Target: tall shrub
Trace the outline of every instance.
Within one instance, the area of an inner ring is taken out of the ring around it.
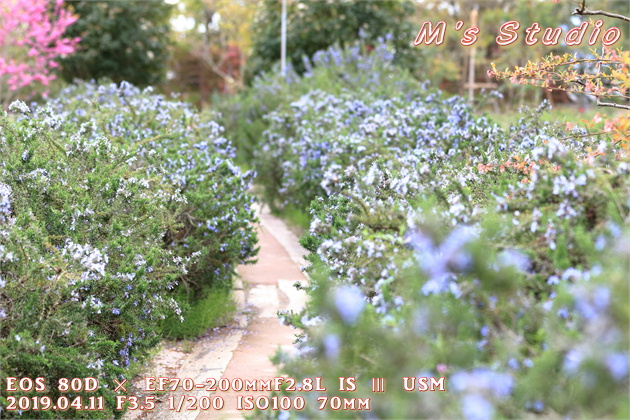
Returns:
[[[47,110],[33,116],[22,102],[13,109],[27,113],[18,121],[6,115],[0,117],[0,152],[3,158],[0,174],[1,213],[0,223],[0,373],[2,377],[45,377],[48,389],[45,395],[55,399],[63,394],[72,400],[75,396],[103,396],[105,412],[82,410],[57,411],[53,410],[28,411],[28,417],[38,416],[46,418],[109,417],[123,414],[115,411],[114,379],[125,378],[131,363],[144,357],[160,338],[156,322],[179,308],[168,295],[190,263],[163,246],[163,237],[166,227],[176,225],[171,206],[185,201],[179,192],[165,188],[159,179],[146,176],[147,165],[133,165],[139,153],[136,149],[117,146],[103,136],[89,137],[93,127],[89,124],[66,126],[62,131],[59,116]],[[95,393],[64,393],[58,390],[59,378],[98,378],[100,385]],[[4,384],[0,389],[0,403],[6,409],[9,396],[43,396],[33,392],[7,392]]]
[[[201,115],[188,104],[171,100],[152,92],[152,88],[140,89],[128,83],[99,85],[92,83],[82,83],[63,90],[58,97],[48,103],[60,116],[62,124],[88,123],[91,128],[88,135],[93,139],[106,136],[116,143],[137,150],[138,165],[147,165],[147,175],[160,179],[173,191],[181,194],[185,200],[184,205],[173,202],[170,209],[176,213],[179,224],[166,227],[164,240],[166,245],[183,258],[199,251],[200,257],[182,278],[183,282],[190,290],[198,292],[208,285],[230,286],[236,264],[251,263],[257,252],[257,239],[253,224],[257,221],[253,207],[254,197],[247,191],[255,175],[253,171],[242,172],[233,162],[235,151],[231,144],[223,135],[223,128],[207,115]]]

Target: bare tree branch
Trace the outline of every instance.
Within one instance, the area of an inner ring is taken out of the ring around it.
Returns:
[[[622,109],[630,110],[630,105],[623,105],[614,103],[600,102],[598,98],[597,105],[597,106],[606,107],[610,107]]]
[[[196,53],[195,55],[199,58],[208,66],[220,77],[232,83],[236,82],[234,78],[230,75],[221,70],[220,64],[215,63],[213,59],[211,58],[209,53],[203,54],[205,53]]]
[[[582,12],[581,13],[579,9],[575,9],[577,10],[572,14],[575,15],[600,15],[618,19],[630,22],[630,17],[628,17],[621,15],[604,11],[596,11],[586,10]]]
[[[588,16],[599,15],[619,19],[630,23],[630,17],[609,12],[605,11],[595,10],[597,11],[587,10],[586,5],[586,0],[584,0],[580,8],[576,8],[572,15],[581,15],[585,16],[590,15]]]
[[[231,84],[236,84],[236,79],[221,69],[225,63],[227,58],[224,53],[220,56],[220,62],[216,62],[213,57],[211,49],[211,41],[209,32],[210,26],[214,16],[217,12],[213,8],[209,7],[204,4],[205,26],[206,30],[203,37],[203,46],[201,52],[197,51],[193,53],[217,75],[226,81]],[[223,49],[227,46],[227,42],[221,31],[218,35],[218,40],[217,44]]]

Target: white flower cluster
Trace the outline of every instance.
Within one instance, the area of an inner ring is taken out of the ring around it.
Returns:
[[[107,253],[93,247],[88,244],[85,245],[77,244],[67,239],[62,249],[62,255],[67,256],[73,260],[79,262],[86,271],[83,272],[81,276],[81,281],[101,279],[105,274],[106,268],[108,261]]]

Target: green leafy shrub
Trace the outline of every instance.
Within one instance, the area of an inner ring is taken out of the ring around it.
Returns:
[[[90,124],[68,126],[61,132],[58,116],[46,110],[32,117],[25,104],[15,103],[27,114],[17,122],[6,114],[0,117],[0,150],[4,159],[0,171],[0,191],[2,198],[0,226],[0,368],[2,377],[45,377],[49,391],[45,394],[54,399],[60,395],[56,388],[59,378],[98,377],[101,385],[94,394],[66,393],[71,399],[77,395],[105,397],[106,416],[115,415],[114,380],[123,377],[130,364],[144,355],[159,339],[156,322],[172,311],[179,311],[178,304],[167,295],[192,261],[183,259],[164,247],[163,236],[167,227],[176,224],[171,207],[185,202],[179,191],[164,191],[159,179],[145,177],[146,166],[132,164],[137,157],[137,148],[120,148],[106,138],[89,136]],[[28,411],[29,416],[58,417],[103,417],[103,411],[71,411]],[[6,408],[8,395],[19,396],[27,393],[19,392],[7,393],[3,385],[0,400]]]
[[[624,309],[629,265],[630,161],[623,149],[609,141],[575,132],[562,139],[559,127],[538,123],[538,111],[508,132],[482,130],[488,140],[453,142],[459,135],[450,134],[450,142],[442,143],[439,133],[434,144],[421,143],[407,152],[392,146],[377,159],[355,154],[348,164],[329,164],[321,185],[325,193],[311,203],[311,227],[301,243],[311,252],[311,304],[302,314],[287,314],[288,321],[304,329],[299,356],[287,361],[285,373],[298,378],[317,376],[328,378],[355,376],[361,393],[337,392],[334,384],[326,396],[371,397],[371,414],[385,418],[481,418],[567,415],[581,417],[628,416],[628,311]],[[446,377],[446,393],[406,392],[402,386],[402,377]],[[351,418],[355,413],[329,410],[309,410],[308,416],[326,418]],[[388,379],[387,395],[368,394],[372,377]],[[316,395],[309,393],[306,407],[317,407]],[[513,142],[512,133],[520,135],[520,142]],[[329,142],[337,133],[329,129]],[[570,135],[584,136],[574,141]]]
[[[364,42],[358,42],[343,48],[336,46],[317,52],[309,59],[305,57],[303,61],[306,72],[300,76],[290,65],[285,76],[276,71],[263,74],[255,78],[250,88],[244,90],[234,97],[224,99],[217,104],[217,110],[221,113],[220,123],[225,127],[230,139],[237,149],[240,161],[248,164],[252,162],[264,144],[263,133],[269,126],[272,121],[266,116],[273,111],[290,109],[290,103],[313,90],[320,90],[324,92],[337,95],[348,91],[353,92],[361,88],[361,99],[376,98],[384,98],[397,95],[403,96],[408,92],[417,90],[419,84],[408,71],[394,65],[394,49],[389,42],[378,42],[371,51]]]
[[[104,85],[85,83],[65,89],[47,104],[59,114],[62,124],[89,123],[91,139],[106,135],[115,143],[137,149],[138,164],[147,166],[146,173],[147,177],[156,177],[170,190],[180,192],[185,200],[183,204],[173,203],[171,210],[177,213],[178,226],[169,226],[164,240],[182,259],[198,252],[200,256],[181,279],[187,288],[199,291],[206,286],[219,285],[230,286],[236,264],[251,263],[257,252],[257,239],[253,224],[256,218],[252,205],[255,197],[247,192],[255,174],[252,170],[244,173],[232,162],[235,152],[229,141],[222,136],[223,128],[208,118],[197,113],[189,104],[168,100],[161,95],[153,94],[151,87],[142,91],[127,83]]]
[[[507,258],[504,250],[493,247],[494,238],[485,232],[471,237],[458,228],[442,239],[432,233],[432,221],[422,226],[423,238],[444,253],[442,261],[455,267],[459,258],[470,258],[472,262],[457,274],[457,287],[437,293],[422,293],[434,278],[426,267],[437,262],[427,251],[416,253],[417,260],[395,276],[389,289],[395,293],[390,310],[383,311],[383,306],[366,303],[359,287],[343,282],[332,282],[324,269],[316,269],[312,278],[311,311],[294,320],[305,329],[299,356],[292,359],[283,354],[281,360],[287,363],[283,373],[298,378],[322,377],[328,392],[300,393],[306,400],[306,411],[292,413],[297,417],[306,415],[311,418],[355,418],[369,415],[381,418],[521,418],[528,416],[543,418],[564,415],[583,418],[628,417],[628,314],[625,296],[629,291],[627,277],[630,262],[626,237],[609,238],[610,246],[596,257],[601,264],[574,277],[562,276],[552,292],[541,295],[534,292],[530,273],[516,266],[523,257]],[[348,398],[371,398],[370,412],[318,410],[321,401],[314,400],[320,396]],[[416,378],[445,377],[445,392],[408,392],[403,389],[403,377]],[[356,377],[356,392],[339,392],[338,377]],[[385,378],[388,388],[384,394],[371,394],[371,378]],[[619,235],[629,235],[627,229]]]
[[[570,416],[587,418],[628,417],[630,321],[625,301],[628,292],[630,188],[630,156],[612,139],[540,121],[546,106],[523,112],[525,116],[506,131],[485,119],[474,116],[461,98],[445,98],[438,93],[413,91],[387,98],[363,98],[364,90],[336,94],[313,90],[267,116],[269,121],[258,163],[266,199],[277,207],[309,208],[310,229],[300,242],[310,253],[310,302],[304,312],[285,314],[286,321],[304,330],[295,357],[280,352],[278,360],[286,363],[283,372],[296,379],[322,377],[327,387],[326,396],[371,398],[371,411],[319,410],[321,392],[299,394],[307,400],[305,410],[288,413],[260,413],[262,417],[365,418],[457,418],[478,419]],[[402,377],[445,377],[446,392],[426,393],[404,391]],[[338,377],[357,377],[357,392],[337,391]],[[371,394],[371,378],[387,378],[387,393]]]
[[[172,321],[182,321],[182,314],[175,296],[187,295],[184,307],[227,313],[225,293],[207,293],[207,289],[228,291],[236,264],[251,262],[257,251],[252,196],[247,192],[253,172],[242,174],[231,159],[235,153],[216,122],[204,119],[187,105],[126,84],[102,86],[88,83],[63,89],[59,97],[31,110],[21,102],[13,107],[24,114],[16,119],[5,114],[0,121],[0,145],[5,159],[0,170],[0,191],[2,195],[0,249],[0,363],[3,377],[46,377],[52,399],[60,395],[56,390],[58,378],[95,377],[102,382],[97,392],[83,396],[104,396],[106,411],[31,411],[27,414],[45,417],[118,417],[123,413],[115,410],[114,380],[129,377],[131,363],[141,360],[160,339],[163,326],[170,325],[169,334],[193,334],[190,330],[176,331]],[[195,312],[187,312],[197,331],[208,323]],[[9,394],[3,389],[0,396],[3,407],[8,403]],[[66,394],[72,401],[77,392]]]

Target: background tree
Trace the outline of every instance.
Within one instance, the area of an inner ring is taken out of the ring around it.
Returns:
[[[287,58],[299,73],[304,72],[303,56],[311,57],[315,53],[337,43],[342,47],[358,39],[360,35],[370,41],[377,42],[378,38],[391,34],[396,50],[396,62],[408,68],[414,68],[421,54],[418,50],[412,50],[410,46],[415,28],[409,20],[415,9],[411,1],[342,1],[338,2],[297,0],[287,2]],[[274,63],[280,60],[281,0],[265,0],[252,27],[253,38],[253,49],[247,65],[246,76],[247,80],[264,71],[270,70]]]
[[[232,86],[240,84],[241,66],[245,61],[244,53],[251,48],[251,23],[253,19],[256,3],[254,2],[227,0],[194,0],[202,5],[204,18],[204,23],[206,29],[203,33],[201,48],[198,48],[196,53],[199,58],[219,76]],[[234,52],[238,53],[237,68],[232,67]]]
[[[70,37],[78,36],[82,38],[78,52],[62,61],[64,80],[71,81],[75,78],[87,80],[107,77],[116,82],[126,81],[139,86],[153,85],[159,82],[165,74],[168,52],[167,48],[170,30],[169,21],[171,6],[161,1],[119,1],[111,2],[82,0],[67,6],[79,16],[78,22],[66,31],[66,35]]]
[[[250,26],[257,6],[256,2],[245,0],[181,0],[178,5],[178,14],[175,18],[173,52],[169,68],[174,72],[165,89],[184,91],[188,97],[199,102],[207,101],[214,92],[231,93],[242,84],[242,68],[251,46],[251,33]]]

